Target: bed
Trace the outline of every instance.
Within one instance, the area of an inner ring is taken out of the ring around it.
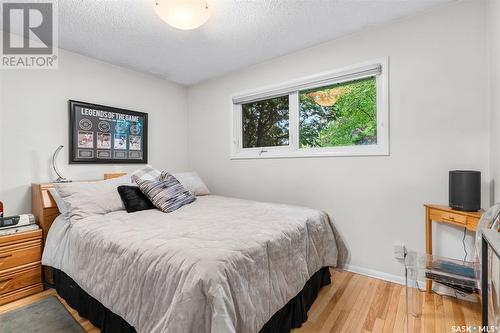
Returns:
[[[198,197],[195,202],[168,215],[154,209],[130,214],[120,211],[89,217],[75,224],[68,223],[62,216],[44,221],[43,214],[55,216],[50,196],[40,186],[38,195],[33,194],[34,207],[47,236],[42,261],[43,265],[53,268],[55,286],[59,294],[82,315],[106,332],[286,332],[307,320],[307,312],[321,287],[331,282],[329,268],[339,265],[339,256],[334,227],[327,215],[321,211],[299,207],[250,201],[213,195]]]

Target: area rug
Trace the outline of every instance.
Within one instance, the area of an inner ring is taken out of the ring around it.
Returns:
[[[85,332],[72,316],[54,295],[48,297],[26,306],[0,315],[0,333],[72,333],[80,333]]]

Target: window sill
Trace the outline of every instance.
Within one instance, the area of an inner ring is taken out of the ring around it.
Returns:
[[[329,157],[346,157],[379,156],[390,156],[389,147],[385,147],[377,145],[371,146],[358,146],[354,149],[351,147],[325,148],[317,148],[294,150],[285,150],[281,149],[271,150],[262,153],[258,150],[232,152],[230,158],[231,160],[252,159],[270,159],[293,158],[306,158]]]

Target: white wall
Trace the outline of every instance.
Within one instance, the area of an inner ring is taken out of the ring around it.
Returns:
[[[491,139],[490,144],[491,164],[492,188],[493,196],[492,201],[496,202],[500,201],[500,58],[500,0],[487,0],[487,20],[489,68],[490,90],[490,108],[491,116],[490,127]]]
[[[490,67],[487,62],[485,32],[485,10],[483,1],[463,1],[447,7],[356,34],[274,60],[187,89],[176,84],[61,50],[58,70],[34,71],[0,71],[0,200],[4,201],[8,214],[30,212],[30,183],[54,179],[50,166],[50,155],[59,144],[67,146],[60,156],[60,168],[67,177],[75,179],[98,179],[104,172],[136,169],[135,165],[68,165],[68,122],[67,99],[75,99],[141,111],[150,113],[149,137],[150,163],[158,167],[174,171],[186,170],[188,165],[199,172],[215,193],[253,199],[304,205],[325,210],[334,220],[351,251],[351,265],[390,274],[400,274],[401,266],[392,257],[392,244],[403,241],[410,249],[424,250],[423,202],[447,203],[447,171],[454,168],[478,169],[483,172],[483,207],[489,204],[489,157],[488,140],[491,141],[491,176],[497,179],[496,197],[500,199],[500,133],[500,103],[498,99],[499,0],[489,0]],[[229,160],[231,96],[236,93],[376,58],[390,56],[391,153],[390,157],[357,157],[257,160]],[[440,254],[462,257],[460,229],[439,226],[435,231],[435,250]],[[491,138],[488,123],[488,106],[491,106]]]
[[[35,182],[42,182],[55,179],[50,164],[50,159],[54,150],[61,144],[66,145],[60,156],[60,168],[64,175],[71,179],[101,179],[104,172],[136,170],[137,165],[68,165],[68,100],[72,99],[145,112],[149,113],[149,163],[159,168],[175,171],[187,170],[187,113],[186,88],[170,82],[61,50],[59,54],[59,70],[6,70],[0,71],[1,80],[0,105],[0,196],[7,214],[13,214],[31,212],[30,183]]]
[[[424,202],[447,204],[448,197],[448,170],[458,168],[476,169],[483,172],[483,207],[489,203],[488,183],[489,169],[485,20],[484,1],[464,1],[440,9],[359,33],[286,56],[216,79],[191,87],[188,92],[189,112],[189,151],[190,167],[197,170],[215,193],[245,198],[302,205],[325,210],[332,217],[351,250],[351,265],[395,275],[400,275],[403,267],[393,259],[393,243],[402,241],[411,249],[424,251]],[[230,160],[230,126],[231,96],[236,93],[377,58],[390,56],[390,117],[391,153],[389,157],[362,157],[250,160]],[[463,258],[461,242],[462,230],[452,227],[437,227],[434,246],[437,253]]]

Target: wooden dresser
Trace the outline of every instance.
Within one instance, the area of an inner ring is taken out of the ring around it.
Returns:
[[[41,265],[42,243],[42,229],[19,233],[10,235],[0,236],[0,305],[43,291]]]

